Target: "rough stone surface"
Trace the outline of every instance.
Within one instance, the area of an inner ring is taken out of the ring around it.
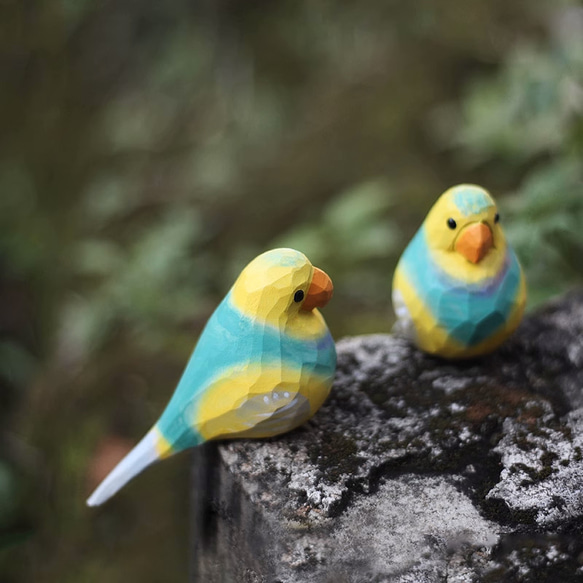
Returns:
[[[241,441],[209,446],[195,451],[193,486],[193,560],[191,581],[268,583],[371,582],[559,582],[583,581],[583,292],[573,292],[527,318],[513,337],[493,355],[465,362],[446,362],[422,354],[401,338],[383,334],[346,339],[338,342],[339,364],[332,395],[313,420],[295,432],[266,441]]]

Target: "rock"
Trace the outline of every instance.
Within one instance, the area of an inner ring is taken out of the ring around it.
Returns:
[[[527,318],[514,336],[494,354],[470,361],[448,362],[423,355],[403,339],[385,334],[344,339],[338,343],[339,364],[332,395],[312,421],[292,433],[265,441],[245,441],[209,445],[195,451],[193,485],[193,569],[191,581],[290,583],[359,582],[558,582],[583,581],[583,292],[573,292]]]

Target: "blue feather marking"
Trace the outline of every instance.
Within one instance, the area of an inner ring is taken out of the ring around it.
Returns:
[[[262,263],[276,265],[282,267],[298,267],[302,265],[307,261],[304,255],[296,251],[289,249],[282,249],[280,250],[273,250],[268,253],[261,256]]]
[[[457,187],[453,193],[454,199],[454,203],[460,211],[465,217],[475,214],[479,214],[490,207],[495,205],[492,200],[483,190],[471,185]]]
[[[402,267],[407,278],[424,304],[440,325],[450,336],[467,347],[475,346],[497,332],[509,317],[515,305],[514,300],[519,292],[521,275],[518,261],[512,249],[508,246],[505,261],[499,273],[489,280],[474,284],[469,284],[463,280],[453,278],[441,270],[432,258],[427,244],[424,226],[416,234],[404,253]]]
[[[158,428],[176,451],[202,443],[204,439],[192,426],[199,398],[210,385],[237,366],[245,367],[249,364],[261,362],[265,366],[303,367],[307,373],[330,377],[334,374],[336,359],[335,345],[328,329],[320,339],[303,340],[290,337],[271,326],[257,322],[241,313],[233,304],[229,293],[214,312],[202,333],[179,382],[175,392],[157,424]]]

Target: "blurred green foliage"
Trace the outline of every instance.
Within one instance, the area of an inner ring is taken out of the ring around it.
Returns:
[[[465,164],[495,168],[497,173],[519,178],[509,197],[503,202],[505,229],[527,271],[531,307],[569,287],[583,282],[583,157],[583,9],[566,4],[549,18],[549,36],[540,41],[522,40],[509,52],[499,71],[472,82],[461,103],[446,109],[437,117],[441,136],[462,152]]]
[[[329,203],[318,220],[306,222],[273,241],[274,246],[285,246],[300,249],[305,252],[314,264],[324,266],[327,271],[334,274],[335,293],[343,299],[342,305],[338,302],[336,308],[332,305],[326,310],[332,322],[340,320],[343,329],[353,333],[362,329],[379,330],[378,316],[380,311],[385,322],[384,329],[389,325],[389,307],[384,308],[391,278],[386,269],[387,263],[395,264],[398,259],[400,247],[403,243],[403,233],[397,222],[388,215],[395,202],[395,198],[387,181],[382,179],[366,182],[342,192]]]
[[[335,299],[324,311],[334,336],[390,330],[390,278],[399,255],[434,200],[447,187],[460,182],[480,182],[501,199],[505,227],[527,269],[531,298],[535,303],[581,280],[583,199],[581,170],[583,66],[581,10],[569,2],[487,0],[402,3],[283,0],[248,3],[226,0],[193,2],[8,0],[0,4],[0,252],[2,271],[0,294],[0,579],[7,582],[184,581],[187,568],[187,463],[180,457],[153,468],[103,509],[88,511],[83,504],[107,444],[132,444],[152,424],[171,393],[199,331],[244,264],[264,249],[287,244],[303,251],[335,280]]]

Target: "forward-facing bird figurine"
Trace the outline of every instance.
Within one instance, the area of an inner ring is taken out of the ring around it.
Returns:
[[[322,271],[312,265],[305,255],[292,249],[275,249],[258,256],[244,269],[227,295],[208,321],[171,399],[158,421],[139,443],[113,470],[86,502],[91,506],[102,504],[137,474],[156,460],[212,439],[269,437],[294,429],[312,416],[320,407],[330,392],[336,365],[335,345],[324,320],[316,308],[324,306],[332,296],[333,287],[330,278]]]
[[[447,358],[465,358],[484,354],[496,348],[516,329],[522,317],[526,299],[525,279],[520,265],[513,250],[506,242],[496,204],[487,191],[476,185],[462,184],[448,189],[437,201],[401,257],[393,277],[393,304],[397,317],[396,329],[406,335],[423,351]]]

